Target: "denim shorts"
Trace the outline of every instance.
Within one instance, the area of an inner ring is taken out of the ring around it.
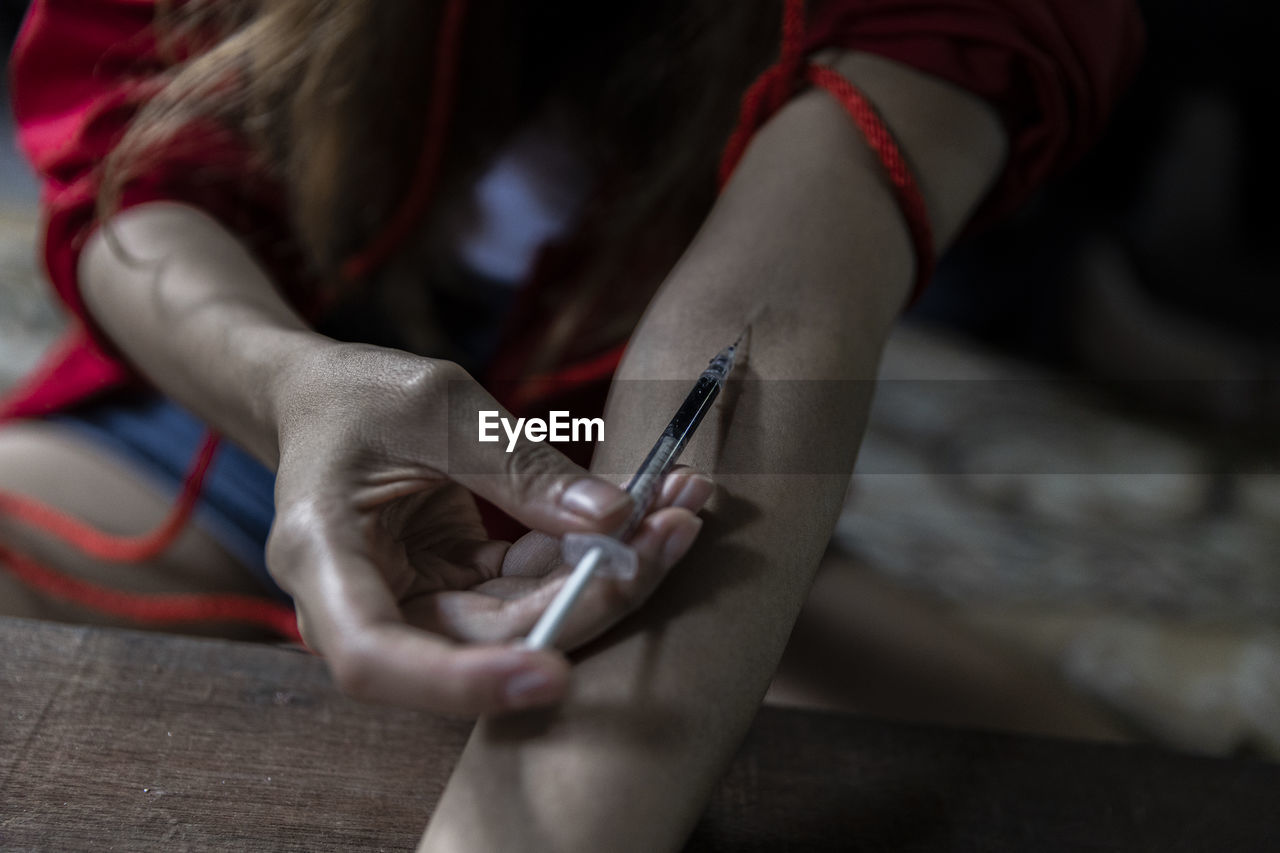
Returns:
[[[151,394],[122,396],[96,401],[48,417],[49,421],[63,426],[124,462],[165,495],[175,499],[208,427],[193,415],[165,397]],[[192,521],[242,564],[270,596],[287,602],[291,600],[268,575],[265,560],[265,545],[274,516],[274,474],[238,446],[224,439],[206,476]]]

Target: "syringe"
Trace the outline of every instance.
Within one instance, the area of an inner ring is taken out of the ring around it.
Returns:
[[[570,544],[575,557],[580,552],[574,569],[526,639],[524,644],[530,648],[546,648],[552,645],[568,613],[606,555],[628,552],[614,543],[627,541],[634,533],[646,515],[664,476],[675,463],[714,402],[733,368],[738,340],[720,352],[712,359],[626,487],[634,503],[633,511],[626,522],[610,537],[595,535],[571,535],[566,537],[564,557],[570,559]]]

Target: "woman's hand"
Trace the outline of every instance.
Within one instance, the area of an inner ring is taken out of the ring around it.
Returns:
[[[358,698],[466,714],[489,713],[552,703],[567,689],[568,665],[560,654],[503,644],[526,635],[567,574],[554,535],[575,531],[611,532],[627,519],[632,504],[622,489],[593,477],[546,444],[521,442],[508,454],[504,443],[480,443],[476,430],[478,409],[502,409],[457,365],[365,345],[335,344],[308,351],[289,367],[280,408],[280,457],[276,489],[277,516],[266,552],[272,575],[294,598],[306,644],[326,657],[342,690]],[[714,488],[708,478],[683,468],[669,475],[657,504],[632,541],[640,566],[632,578],[596,579],[577,604],[565,628],[565,648],[586,642],[638,605],[691,545],[701,525],[695,515]],[[514,545],[488,539],[470,491],[477,493],[535,530]]]
[[[501,408],[457,366],[371,346],[339,344],[314,333],[288,305],[242,244],[218,222],[192,206],[156,201],[113,216],[111,233],[127,251],[120,254],[102,228],[89,240],[78,265],[83,294],[94,319],[151,382],[277,471],[275,524],[268,545],[268,563],[279,584],[294,596],[306,642],[327,658],[341,687],[359,697],[469,714],[545,704],[560,698],[567,685],[567,662],[555,652],[535,652],[496,644],[524,634],[564,573],[547,544],[534,536],[512,547],[486,540],[469,489],[534,529],[554,536],[572,530],[612,532],[631,510],[623,490],[587,474],[545,444],[479,443],[477,410]],[[652,589],[695,537],[699,523],[693,514],[711,489],[709,481],[678,475],[691,490],[648,518],[637,540],[641,568],[633,580],[595,581],[566,628],[570,642],[580,642],[615,621]],[[454,640],[484,640],[491,646],[461,646]]]

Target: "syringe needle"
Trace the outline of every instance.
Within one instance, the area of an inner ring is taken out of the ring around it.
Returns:
[[[714,401],[733,366],[736,341],[712,359],[626,488],[636,504],[627,523],[609,538],[625,542],[634,532],[646,514],[663,476],[676,461]],[[608,549],[603,546],[592,546],[584,553],[525,641],[527,648],[550,648],[558,634],[570,609],[600,564]],[[605,537],[592,536],[588,538],[608,543]]]

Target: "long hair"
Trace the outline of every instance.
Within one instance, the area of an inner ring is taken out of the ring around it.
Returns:
[[[439,184],[423,223],[424,235],[441,212],[464,191],[504,139],[550,104],[564,107],[594,168],[610,184],[606,201],[583,217],[593,249],[554,328],[549,329],[541,363],[563,355],[572,337],[585,349],[617,340],[633,326],[659,278],[619,290],[620,277],[634,267],[638,252],[669,267],[712,201],[715,159],[732,124],[739,96],[753,75],[768,63],[777,42],[777,3],[734,0],[547,0],[471,0],[459,57],[456,103]],[[315,276],[336,288],[342,261],[369,243],[395,210],[423,143],[433,52],[444,0],[188,0],[173,7],[160,2],[158,29],[172,63],[107,161],[99,214],[110,214],[124,183],[186,125],[210,118],[239,132],[254,147],[260,168],[284,187],[293,231]],[[572,335],[586,313],[598,311],[604,301],[609,319],[591,339]]]

